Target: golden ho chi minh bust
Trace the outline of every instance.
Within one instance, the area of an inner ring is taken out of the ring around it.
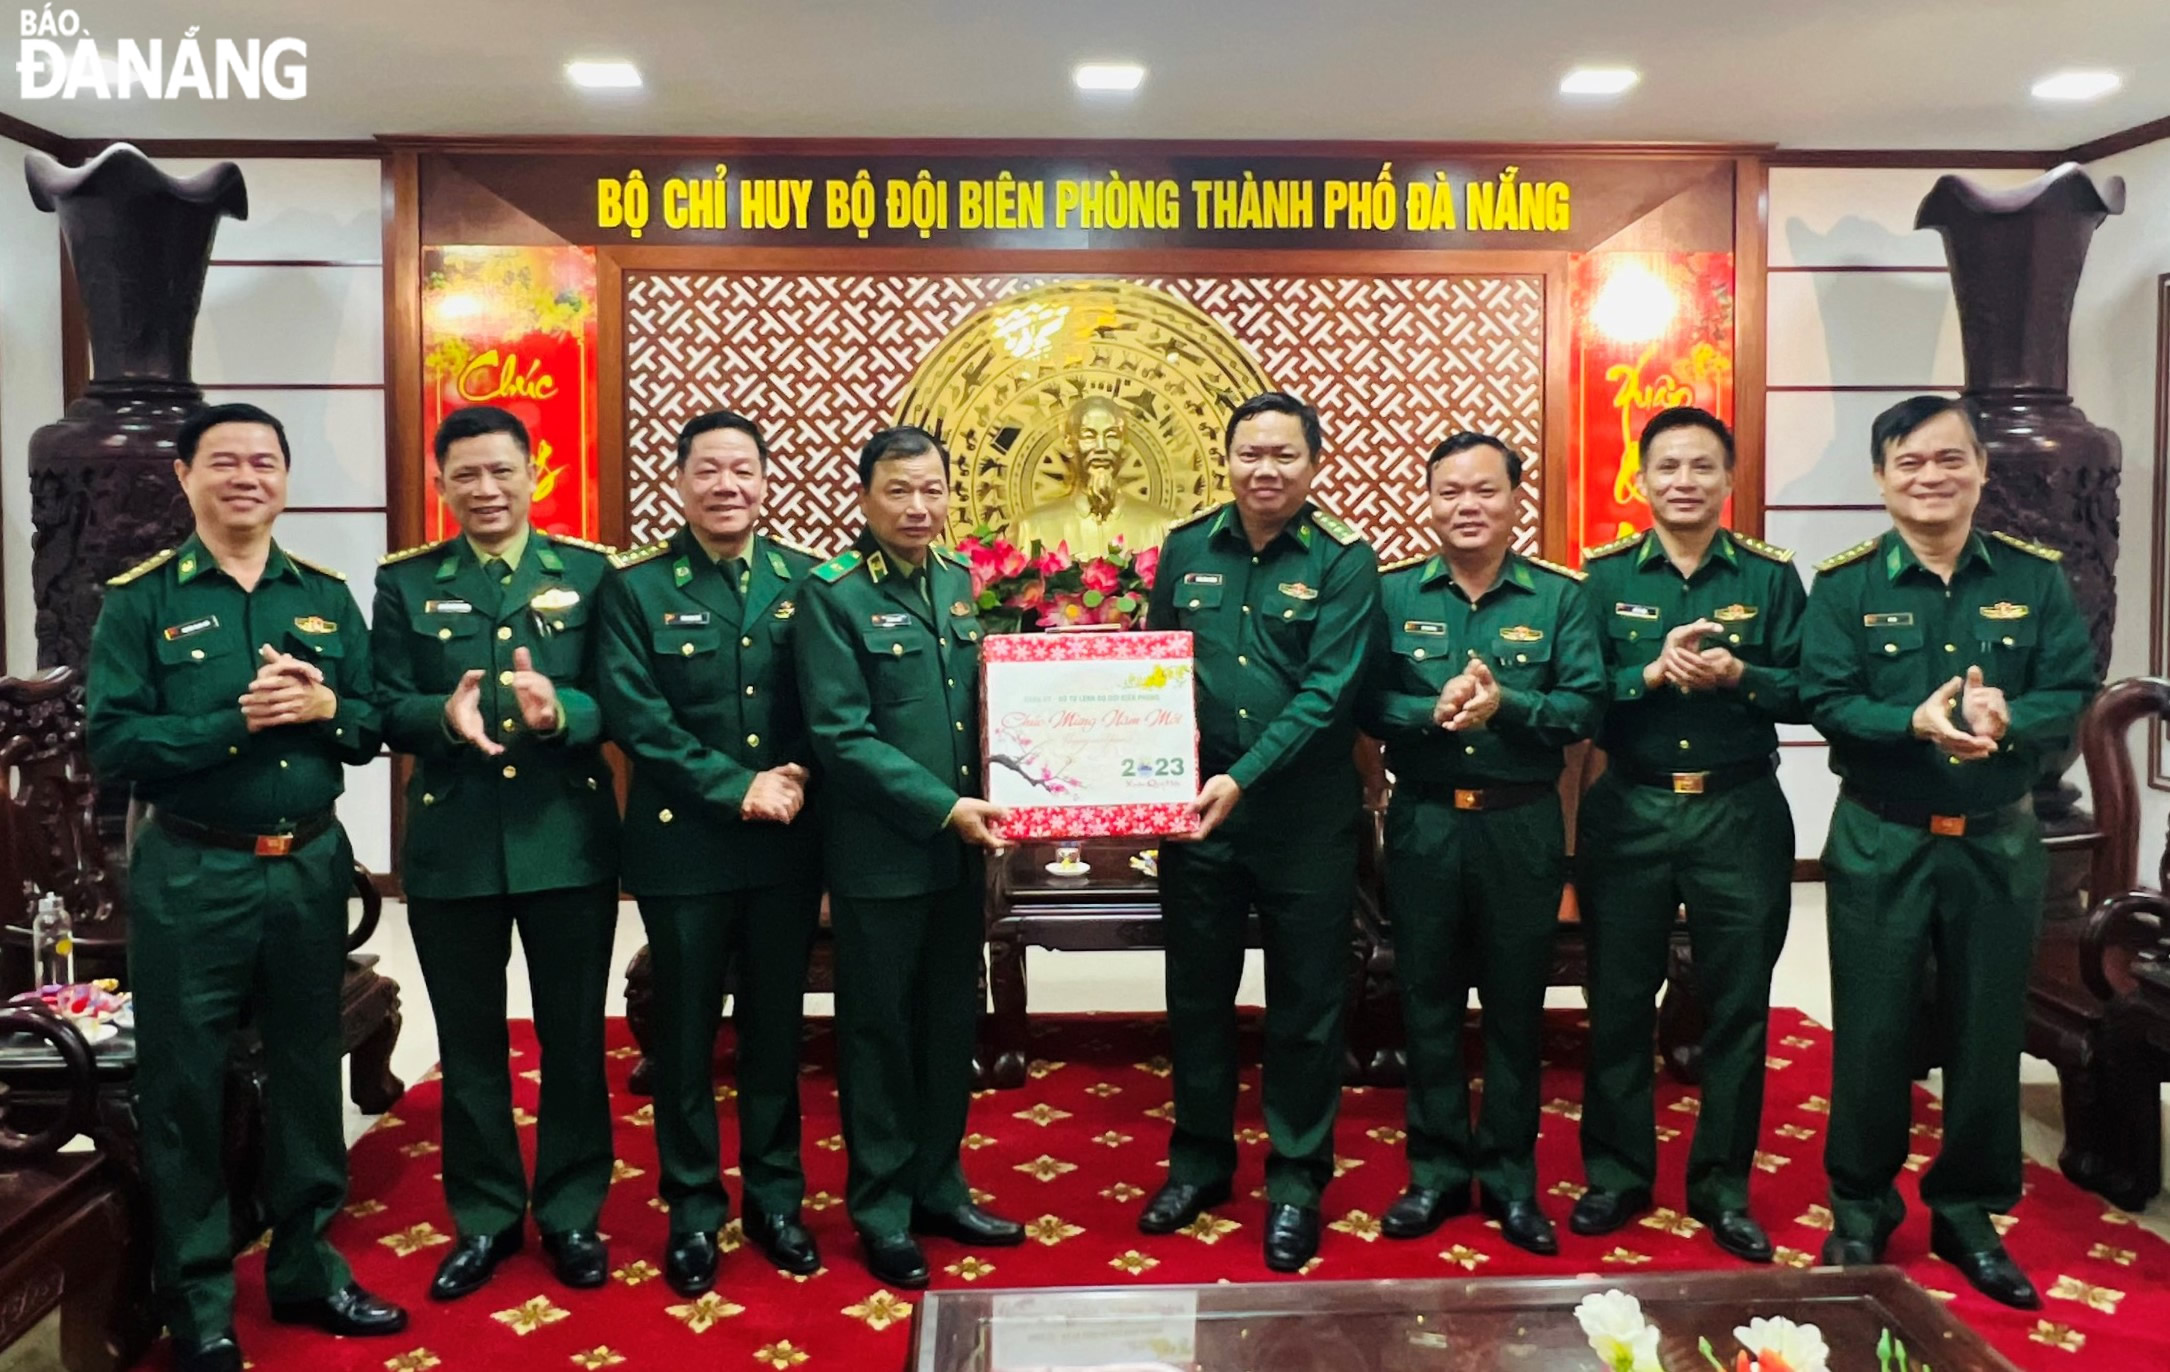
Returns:
[[[1117,541],[1134,550],[1159,545],[1170,523],[1182,513],[1167,509],[1130,494],[1123,484],[1128,420],[1122,406],[1109,396],[1089,395],[1073,403],[1064,419],[1060,456],[1069,485],[1060,496],[1026,511],[1010,528],[1009,537],[1022,547],[1036,540],[1051,549],[1066,543],[1074,554],[1096,554]]]

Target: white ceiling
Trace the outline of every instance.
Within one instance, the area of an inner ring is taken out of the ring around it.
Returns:
[[[299,101],[22,100],[19,81],[0,74],[0,111],[72,138],[354,138],[386,133],[1504,140],[1726,140],[1808,147],[2059,149],[2170,113],[2170,0],[1642,0],[1489,0],[1483,4],[1394,0],[1099,0],[715,0],[437,0],[187,0],[81,0],[81,22],[96,40],[165,38],[169,54],[188,25],[202,25],[197,39],[297,36],[308,43],[308,95]],[[2093,105],[2045,106],[2027,94],[2035,78],[2064,67],[2110,67],[2125,78],[2122,91]],[[1555,93],[1563,70],[1588,61],[1636,66],[1643,83],[1617,101],[1575,104]],[[1151,73],[1135,98],[1084,97],[1070,88],[1069,68],[1080,59],[1140,60]],[[648,79],[643,91],[600,96],[570,89],[561,68],[572,57],[630,58]],[[7,6],[2,53],[15,44],[20,4]]]

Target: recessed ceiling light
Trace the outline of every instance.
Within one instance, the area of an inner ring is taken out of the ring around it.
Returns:
[[[1609,96],[1623,93],[1639,83],[1639,74],[1632,69],[1621,67],[1577,67],[1562,77],[1559,87],[1560,94],[1576,96]]]
[[[2095,70],[2075,70],[2056,73],[2037,81],[2032,88],[2032,94],[2037,99],[2057,101],[2087,101],[2101,98],[2119,89],[2122,79],[2114,72]]]
[[[1135,63],[1080,63],[1073,70],[1073,82],[1078,90],[1094,92],[1135,92],[1140,86],[1145,76],[1145,67]]]
[[[638,70],[632,63],[624,61],[571,61],[566,64],[567,75],[574,84],[589,89],[613,89],[636,88],[642,86],[642,79]]]

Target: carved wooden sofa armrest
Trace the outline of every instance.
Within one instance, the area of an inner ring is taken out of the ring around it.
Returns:
[[[92,1049],[76,1026],[41,1006],[13,1004],[0,1007],[0,1034],[22,1032],[41,1038],[60,1055],[67,1074],[69,1094],[67,1105],[42,1129],[25,1134],[6,1123],[6,1085],[0,1082],[0,1165],[14,1165],[37,1161],[53,1155],[72,1138],[91,1129],[96,1119],[97,1087]]]

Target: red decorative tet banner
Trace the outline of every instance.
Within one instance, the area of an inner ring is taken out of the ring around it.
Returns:
[[[1731,425],[1735,411],[1733,364],[1735,352],[1734,264],[1732,254],[1604,251],[1575,256],[1570,272],[1574,343],[1570,386],[1571,428],[1568,562],[1579,565],[1583,548],[1599,546],[1649,526],[1649,508],[1635,485],[1641,457],[1638,438],[1644,423],[1663,409],[1690,404],[1709,410]]]
[[[430,433],[452,411],[475,404],[498,405],[519,417],[530,433],[536,480],[532,510],[533,524],[549,532],[594,539],[600,536],[598,460],[596,269],[592,247],[465,247],[425,248],[423,310],[425,417]],[[457,529],[431,484],[427,487],[426,538],[447,538]],[[425,451],[420,458],[428,470],[435,460]]]

